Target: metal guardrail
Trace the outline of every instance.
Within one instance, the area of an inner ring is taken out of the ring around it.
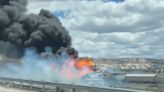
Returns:
[[[76,90],[87,90],[95,92],[152,92],[150,91],[145,91],[137,90],[122,88],[105,87],[92,86],[82,85],[74,84],[70,84],[55,82],[38,81],[34,80],[18,79],[14,78],[10,78],[0,77],[0,83],[4,83],[5,84],[7,82],[12,84],[16,82],[19,83],[20,87],[23,87],[25,83],[28,84],[30,84],[31,88],[35,86],[33,85],[39,85],[41,86],[43,90],[47,87],[45,86],[53,86],[57,88],[67,88],[72,89],[73,92],[76,92]],[[55,92],[60,92],[59,90]]]

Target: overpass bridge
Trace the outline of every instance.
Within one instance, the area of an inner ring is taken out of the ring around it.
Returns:
[[[78,92],[78,90],[87,90],[93,92],[152,92],[150,91],[144,91],[131,89],[121,88],[107,87],[93,86],[74,84],[67,83],[53,82],[42,81],[34,80],[30,80],[22,79],[12,78],[0,77],[0,84],[4,85],[5,86],[7,85],[11,87],[15,87],[13,86],[16,85],[20,87],[18,88],[24,88],[22,87],[28,86],[31,90],[36,88],[36,85],[39,85],[40,89],[44,92],[46,88],[47,90],[48,88],[48,86],[54,88],[55,88],[54,91],[55,92],[61,92],[60,88],[66,88],[71,89],[71,92]]]

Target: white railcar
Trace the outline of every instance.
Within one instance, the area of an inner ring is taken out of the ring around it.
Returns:
[[[143,83],[150,82],[148,83],[153,82],[151,83],[155,82],[156,82],[157,76],[156,74],[126,74],[125,79],[126,81],[131,82],[145,82]]]

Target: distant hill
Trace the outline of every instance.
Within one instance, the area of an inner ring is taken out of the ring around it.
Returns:
[[[94,60],[93,58],[94,62],[99,63],[108,64],[113,63],[111,64],[117,63],[115,64],[129,63],[151,63],[160,64],[164,64],[164,59],[158,59],[144,58],[115,58],[111,59],[99,58],[94,58]]]

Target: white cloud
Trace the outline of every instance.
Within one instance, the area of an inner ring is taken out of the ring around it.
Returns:
[[[108,57],[112,58],[117,57],[138,57],[157,58],[163,58],[164,53],[164,43],[160,41],[161,39],[161,37],[157,37],[153,35],[156,33],[149,33],[145,32],[141,33],[103,33],[103,34],[88,32],[80,32],[80,34],[77,34],[77,32],[72,32],[71,31],[73,38],[77,38],[75,39],[73,39],[73,43],[74,47],[78,49],[81,53],[80,52],[80,56],[83,56]],[[160,33],[155,34],[157,35],[162,35],[161,31]],[[162,39],[164,39],[163,37]]]
[[[59,10],[70,10],[71,12],[64,18],[59,18],[63,24],[70,32],[73,38],[73,45],[79,52],[81,56],[104,57],[140,57],[159,58],[163,58],[164,54],[164,41],[163,43],[164,38],[163,33],[164,35],[164,11],[163,13],[164,7],[164,0],[126,0],[122,3],[108,2],[105,3],[100,0],[90,1],[84,0],[80,1],[70,0],[63,1],[55,0],[51,0],[47,1],[43,0],[42,1],[36,0],[30,0],[28,7],[28,13],[38,13],[41,8],[47,9],[53,12]]]

